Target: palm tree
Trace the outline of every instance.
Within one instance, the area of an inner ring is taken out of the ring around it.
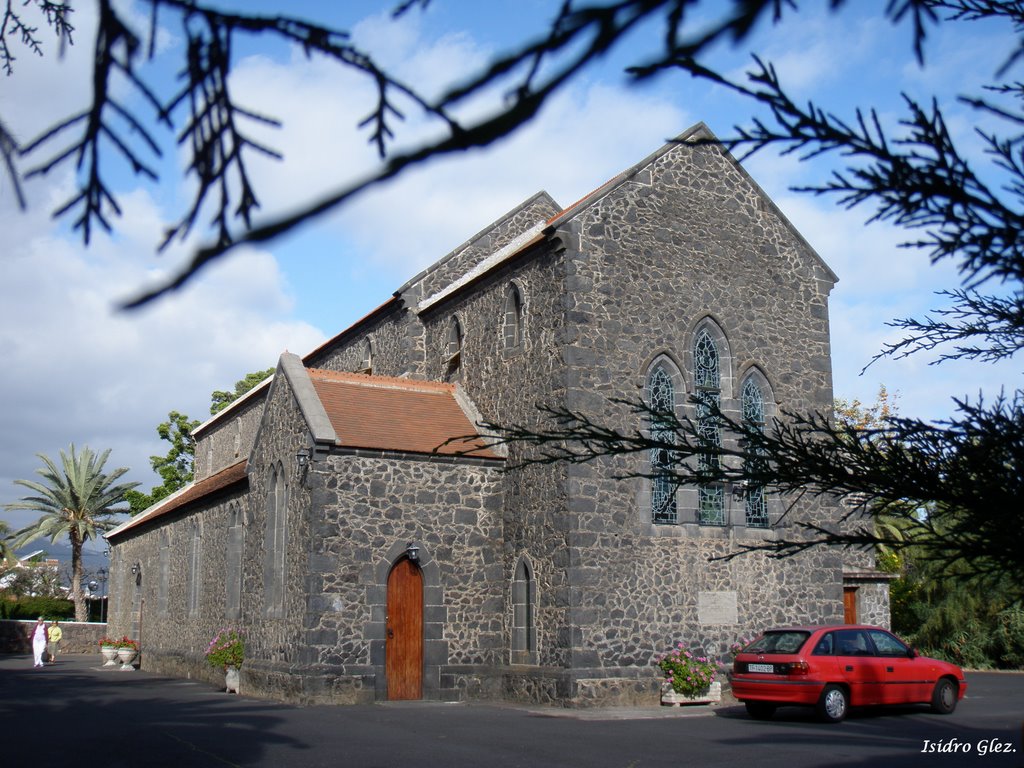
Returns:
[[[4,521],[0,520],[0,568],[14,564],[17,560],[14,551],[10,529],[8,524]]]
[[[135,487],[137,482],[114,484],[129,469],[121,467],[106,475],[102,470],[109,454],[109,449],[98,455],[86,446],[77,454],[73,443],[68,454],[61,450],[61,468],[44,454],[36,454],[47,466],[37,470],[44,482],[17,479],[14,483],[25,487],[37,494],[6,505],[7,510],[29,510],[41,512],[42,516],[34,523],[16,532],[13,536],[18,547],[45,536],[52,542],[67,534],[72,550],[72,598],[74,602],[76,621],[86,621],[86,605],[81,591],[82,571],[82,551],[84,543],[118,524],[114,516],[128,510],[114,508],[124,500],[125,492]]]

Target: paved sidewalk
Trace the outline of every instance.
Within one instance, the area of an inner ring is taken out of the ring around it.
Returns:
[[[145,672],[104,668],[98,655],[60,657],[56,665],[34,670],[30,656],[0,656],[0,721],[3,725],[5,765],[20,765],[23,758],[34,768],[50,766],[102,766],[267,765],[335,766],[342,765],[587,765],[585,755],[599,747],[584,734],[603,724],[669,720],[692,721],[713,716],[721,707],[670,707],[576,710],[479,703],[397,702],[354,707],[297,707],[222,692],[203,682],[167,678]],[[424,761],[423,746],[429,744],[433,754],[440,745],[453,753],[444,761]],[[583,740],[567,749],[574,759],[567,763],[562,752],[578,738]],[[549,738],[527,737],[529,743],[515,744],[529,732]],[[533,754],[540,762],[519,762],[525,754]],[[464,734],[464,741],[448,741],[449,734]]]

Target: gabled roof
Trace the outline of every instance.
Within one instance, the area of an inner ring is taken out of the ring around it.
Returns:
[[[451,384],[314,369],[307,370],[316,394],[336,434],[336,445],[343,448],[376,450],[452,456],[480,445],[480,440],[458,441],[442,446],[447,440],[478,434],[477,429],[458,402],[455,386]],[[477,458],[501,459],[497,453],[489,449],[482,449],[471,454]]]
[[[150,507],[142,513],[132,518],[106,534],[105,538],[110,539],[123,533],[220,492],[226,491],[234,486],[247,481],[247,460],[243,459],[228,467],[198,482],[190,484]]]

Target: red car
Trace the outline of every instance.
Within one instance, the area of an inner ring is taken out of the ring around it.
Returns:
[[[926,703],[937,713],[951,714],[967,688],[962,670],[954,664],[921,656],[891,633],[878,627],[858,625],[788,627],[769,630],[738,653],[733,663],[732,690],[735,697],[744,702],[749,715],[761,719],[770,718],[778,706],[791,705],[813,706],[822,720],[834,723],[843,720],[850,706]]]

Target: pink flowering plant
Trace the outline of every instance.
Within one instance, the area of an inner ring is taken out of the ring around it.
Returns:
[[[214,667],[225,668],[229,666],[240,667],[244,658],[244,643],[239,633],[234,629],[221,629],[211,641],[205,653],[207,661]]]
[[[737,654],[753,641],[753,637],[750,638],[742,637],[740,639],[731,643],[723,659],[718,663],[719,671],[729,676],[733,669],[733,663]]]
[[[703,693],[709,688],[715,677],[717,670],[716,663],[704,656],[698,656],[685,649],[680,642],[676,647],[658,660],[658,665],[665,675],[666,682],[671,685],[673,691],[680,694],[693,696]]]

